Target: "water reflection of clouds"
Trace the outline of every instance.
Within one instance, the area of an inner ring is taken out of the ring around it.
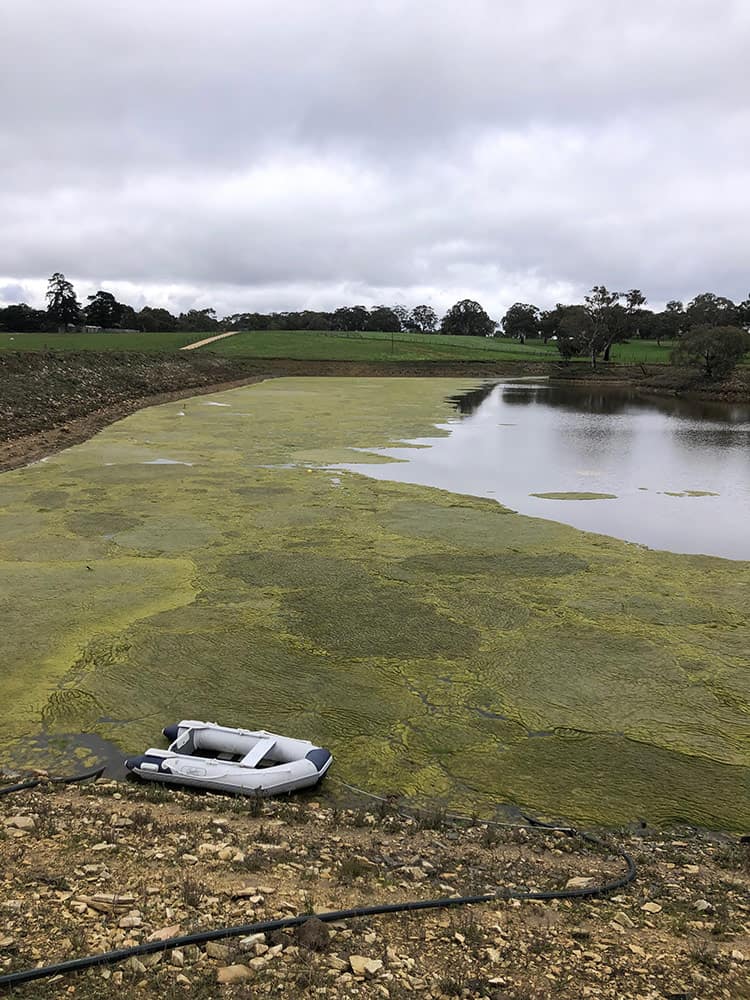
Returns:
[[[402,461],[398,465],[348,466],[377,478],[419,483],[462,493],[491,497],[523,513],[559,520],[575,526],[659,548],[750,559],[750,534],[746,529],[750,491],[750,408],[700,403],[666,397],[639,397],[633,391],[519,383],[479,387],[455,406],[461,414],[457,421],[439,426],[449,436],[418,441],[429,449],[390,448],[380,452]],[[615,494],[618,500],[599,504],[571,503],[550,504],[529,494],[589,492],[595,484],[595,491]],[[666,493],[691,490],[710,492],[721,496],[670,496]]]

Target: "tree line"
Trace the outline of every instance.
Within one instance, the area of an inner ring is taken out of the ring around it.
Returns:
[[[596,284],[580,303],[562,304],[546,310],[532,304],[516,302],[497,323],[478,302],[466,298],[454,304],[441,319],[430,305],[422,304],[409,309],[403,306],[343,306],[332,311],[256,312],[235,313],[219,319],[214,309],[192,309],[175,316],[166,309],[147,306],[139,310],[118,301],[112,293],[98,289],[82,307],[72,283],[59,271],[49,278],[46,309],[37,310],[24,303],[0,308],[0,329],[16,332],[38,332],[87,328],[149,332],[206,332],[279,330],[408,332],[471,336],[504,336],[524,343],[528,340],[554,341],[563,360],[586,355],[594,368],[599,360],[608,361],[613,344],[632,339],[676,342],[675,360],[700,366],[709,377],[729,370],[748,349],[747,329],[750,325],[750,296],[739,303],[707,291],[697,295],[685,305],[676,299],[668,302],[663,310],[648,309],[645,295],[636,288],[621,293]]]

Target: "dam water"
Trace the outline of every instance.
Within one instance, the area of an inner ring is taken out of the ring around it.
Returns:
[[[432,486],[464,494],[493,498],[520,513],[555,520],[582,529],[673,552],[712,555],[733,559],[750,559],[750,407],[643,395],[629,389],[563,385],[520,380],[484,387],[454,399],[458,416],[439,428],[450,435],[421,438],[404,443],[411,446],[380,449],[378,454],[401,460],[401,464],[350,464],[345,467],[381,479]]]

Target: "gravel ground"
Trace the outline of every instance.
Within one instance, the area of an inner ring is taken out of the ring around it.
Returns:
[[[255,802],[192,794],[129,783],[102,783],[87,787],[49,787],[0,798],[0,865],[3,873],[0,912],[0,969],[2,973],[197,930],[349,906],[493,890],[497,885],[541,889],[600,882],[622,871],[622,860],[563,834],[496,829],[480,823],[458,828],[439,813],[407,817],[392,810],[337,804],[325,796]],[[665,832],[645,830],[603,834],[607,841],[631,851],[639,867],[637,881],[610,898],[546,903],[503,901],[488,905],[363,919],[329,927],[311,920],[301,930],[186,947],[78,975],[37,982],[17,990],[18,997],[374,997],[484,997],[506,1000],[596,997],[640,1000],[750,997],[750,849],[735,838],[685,829]]]

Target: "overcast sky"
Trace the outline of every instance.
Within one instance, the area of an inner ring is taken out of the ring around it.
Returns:
[[[652,304],[709,290],[738,299],[750,291],[750,118],[749,91],[750,2],[736,0],[427,0],[0,0],[0,301],[41,304],[48,274],[59,269],[75,282],[80,297],[101,286],[137,307],[148,302],[176,310],[214,305],[219,313],[358,304],[429,302],[440,311],[461,297],[477,298],[497,318],[516,299],[546,305],[578,299],[593,283],[642,288]]]

